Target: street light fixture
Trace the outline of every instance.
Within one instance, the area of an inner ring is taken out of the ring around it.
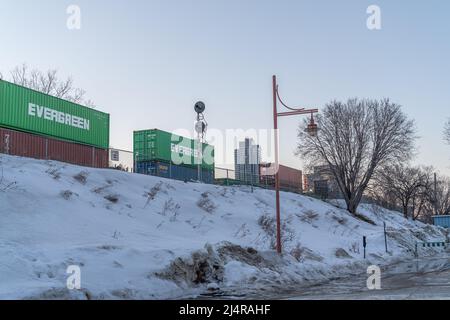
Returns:
[[[311,117],[310,122],[305,129],[305,132],[311,136],[312,137],[316,137],[318,134],[319,129],[317,124],[315,123],[313,113],[311,113]]]
[[[276,76],[274,74],[273,79],[273,114],[274,120],[275,142],[275,163],[276,167],[275,178],[276,204],[277,239],[276,248],[278,253],[281,254],[282,252],[281,233],[281,225],[280,202],[280,185],[278,169],[279,169],[278,141],[278,117],[296,115],[311,114],[311,118],[310,122],[305,130],[310,136],[315,137],[317,136],[319,128],[315,122],[313,114],[318,113],[319,109],[292,108],[286,105],[281,99],[279,93]],[[283,107],[291,111],[278,113],[277,105],[279,101]]]

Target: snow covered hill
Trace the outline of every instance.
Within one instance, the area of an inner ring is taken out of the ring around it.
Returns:
[[[0,298],[154,299],[175,298],[194,296],[215,287],[238,294],[261,290],[295,289],[305,284],[329,279],[343,273],[365,273],[368,265],[375,263],[383,264],[397,260],[411,258],[415,242],[423,240],[443,240],[446,236],[443,230],[416,222],[407,221],[398,213],[367,205],[361,207],[358,219],[331,204],[296,194],[282,193],[283,242],[285,253],[281,258],[274,253],[275,231],[274,195],[272,191],[242,187],[227,187],[181,182],[108,170],[91,169],[50,161],[43,161],[0,155],[0,287]],[[72,292],[66,288],[67,267],[71,265],[80,265],[82,290]],[[389,253],[385,253],[383,230],[383,220],[388,224]],[[362,238],[365,234],[368,239],[368,260],[363,260]]]

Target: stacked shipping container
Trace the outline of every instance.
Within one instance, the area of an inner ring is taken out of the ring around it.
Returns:
[[[197,141],[156,129],[138,131],[134,131],[134,153],[136,165],[136,172],[144,174],[153,175],[185,181],[198,179],[198,167],[197,163],[200,163],[200,155],[198,151]],[[201,167],[201,182],[214,183],[214,149],[211,145],[203,144],[203,151]]]
[[[105,168],[108,164],[109,132],[109,115],[95,110],[4,81],[0,80],[0,152],[14,155],[61,161],[86,166]]]

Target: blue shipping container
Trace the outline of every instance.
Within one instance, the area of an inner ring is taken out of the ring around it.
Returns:
[[[443,215],[441,216],[433,216],[433,221],[434,225],[439,226],[446,228],[450,228],[450,216],[448,215]]]
[[[137,173],[155,176],[172,179],[184,181],[198,181],[198,169],[194,167],[175,165],[167,162],[159,161],[146,161],[142,162],[137,162]],[[214,184],[214,170],[202,169],[202,177],[201,181],[205,183]]]

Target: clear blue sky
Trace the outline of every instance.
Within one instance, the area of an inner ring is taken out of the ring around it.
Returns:
[[[192,104],[200,98],[207,103],[207,118],[211,127],[223,130],[237,128],[271,128],[271,75],[278,74],[283,97],[290,103],[319,108],[332,99],[345,99],[353,96],[372,98],[388,97],[404,106],[404,111],[418,123],[419,153],[416,163],[436,166],[442,172],[450,173],[450,146],[445,145],[442,138],[444,122],[450,115],[450,2],[445,0],[423,1],[368,1],[362,0],[330,1],[196,0],[162,1],[51,0],[33,1],[16,0],[0,2],[0,70],[5,74],[14,66],[24,62],[41,69],[57,67],[63,75],[73,75],[77,85],[85,89],[101,110],[110,113],[112,118],[111,144],[116,147],[131,149],[133,129],[158,128],[169,130],[192,127]],[[296,144],[296,132],[299,118],[281,119],[281,162],[296,167],[301,167],[301,161],[292,154]],[[66,7],[71,4],[80,5],[82,15],[82,28],[78,32],[66,29]],[[366,8],[373,3],[381,7],[382,31],[369,31],[366,26]]]

